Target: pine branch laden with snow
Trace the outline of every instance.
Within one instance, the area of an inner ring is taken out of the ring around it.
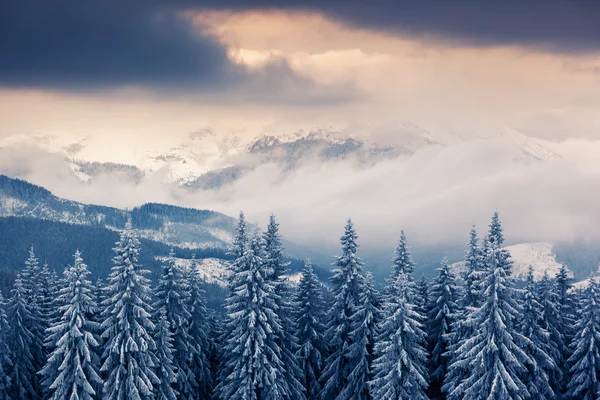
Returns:
[[[335,268],[330,279],[333,287],[332,295],[333,299],[328,316],[326,339],[329,348],[330,354],[326,361],[325,367],[321,379],[322,389],[321,400],[337,399],[340,393],[344,391],[349,384],[349,377],[356,366],[358,360],[348,358],[347,349],[352,343],[350,335],[352,330],[352,319],[360,300],[360,294],[364,284],[364,277],[362,272],[363,264],[356,254],[358,249],[357,236],[352,221],[348,220],[344,234],[340,239],[342,247],[342,255],[336,257]]]
[[[431,353],[429,360],[430,382],[429,392],[432,398],[442,398],[442,393],[441,389],[448,369],[448,358],[446,354],[451,345],[451,330],[456,324],[456,319],[459,314],[458,300],[460,293],[459,287],[456,284],[456,279],[448,264],[447,260],[443,259],[437,275],[434,279],[431,285],[427,332],[429,346]]]
[[[296,354],[298,358],[303,377],[304,390],[307,400],[318,400],[320,395],[321,387],[319,380],[327,352],[324,335],[325,327],[323,323],[324,317],[324,302],[321,292],[321,285],[313,271],[310,262],[306,262],[303,270],[294,301],[295,306],[294,315],[296,322],[296,337],[298,338],[299,348]]]
[[[582,301],[582,307],[579,319],[575,326],[576,334],[572,343],[573,354],[569,360],[571,367],[571,377],[568,384],[567,391],[567,395],[571,398],[585,400],[594,400],[600,398],[600,285],[590,276],[589,284],[583,292]]]
[[[302,372],[295,354],[298,349],[298,340],[295,334],[295,324],[292,318],[293,310],[289,300],[291,289],[285,275],[288,271],[289,263],[284,260],[282,239],[279,233],[279,225],[276,221],[275,216],[271,214],[267,230],[263,235],[264,249],[264,260],[265,268],[273,272],[269,278],[274,287],[278,318],[281,324],[281,330],[274,332],[277,344],[281,350],[281,359],[285,366],[285,381],[288,386],[286,391],[291,398],[300,400],[306,397],[301,383],[302,377]]]
[[[423,345],[425,341],[425,333],[415,306],[410,301],[411,284],[406,274],[402,272],[398,275],[393,271],[394,280],[388,289],[385,305],[384,321],[381,327],[375,350],[376,358],[373,364],[373,379],[371,383],[371,395],[374,400],[396,399],[401,400],[423,400],[428,399],[426,393],[428,376],[426,367],[427,353]]]
[[[55,347],[50,356],[46,365],[40,372],[44,379],[46,394],[50,400],[68,400],[72,399],[89,400],[97,399],[101,394],[103,382],[99,374],[100,360],[97,336],[100,326],[94,319],[97,309],[91,282],[87,278],[90,273],[78,250],[74,255],[74,263],[65,270],[66,286],[58,292],[58,301],[63,304],[58,310],[63,315],[46,332],[50,341]]]
[[[116,254],[106,290],[106,299],[103,304],[105,308],[102,314],[104,320],[101,326],[103,331],[102,336],[105,340],[101,371],[107,376],[103,391],[103,399],[110,400],[132,399],[149,400],[155,396],[155,386],[160,383],[154,371],[157,366],[157,360],[154,353],[156,346],[151,334],[156,328],[151,320],[150,291],[150,281],[145,276],[149,272],[140,268],[138,261],[140,248],[138,240],[132,228],[131,221],[128,221],[114,250]]]
[[[156,334],[155,335],[157,366],[156,373],[159,383],[156,387],[156,400],[177,400],[179,393],[173,388],[178,379],[173,365],[174,361],[173,334],[168,319],[166,309],[163,307],[158,310]]]
[[[231,291],[226,301],[226,309],[228,314],[227,335],[224,352],[225,356],[221,381],[215,390],[221,399],[234,400],[260,400],[293,399],[287,391],[288,386],[285,380],[285,366],[281,358],[281,351],[275,340],[275,333],[282,329],[277,313],[277,301],[274,286],[269,278],[274,272],[266,267],[263,261],[264,245],[260,236],[255,234],[243,255],[234,262],[235,271],[231,281]]]

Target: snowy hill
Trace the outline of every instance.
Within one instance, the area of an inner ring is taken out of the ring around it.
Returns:
[[[542,278],[546,271],[551,278],[556,276],[560,269],[562,264],[557,261],[557,257],[553,250],[554,244],[550,242],[538,242],[536,243],[525,243],[504,247],[510,252],[513,262],[513,276],[523,280],[526,276],[530,266],[533,268],[534,277],[537,281]],[[458,262],[451,265],[457,270],[464,270],[464,262]]]

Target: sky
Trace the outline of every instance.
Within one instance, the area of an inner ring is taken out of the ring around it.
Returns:
[[[397,232],[399,225],[408,225],[424,240],[437,229],[436,240],[447,240],[457,234],[449,228],[458,223],[462,230],[473,221],[479,221],[504,204],[516,238],[552,239],[579,234],[591,235],[590,219],[598,216],[591,205],[564,190],[583,192],[598,182],[599,169],[594,157],[600,137],[600,3],[593,0],[457,1],[374,0],[370,1],[258,0],[108,0],[101,2],[22,0],[18,2],[0,2],[0,138],[40,131],[74,135],[90,135],[116,143],[166,143],[208,126],[220,135],[235,132],[248,138],[264,133],[279,134],[330,126],[373,134],[380,142],[393,141],[399,133],[390,126],[405,120],[456,131],[488,131],[492,125],[511,128],[559,148],[569,161],[545,167],[509,167],[493,162],[507,155],[497,148],[482,148],[485,157],[472,157],[472,153],[423,153],[406,167],[384,163],[357,176],[353,166],[306,165],[306,175],[286,176],[288,186],[267,184],[263,189],[274,202],[261,201],[256,190],[264,180],[255,175],[242,183],[224,206],[221,195],[203,194],[203,201],[231,214],[242,207],[262,219],[270,208],[282,215],[302,240],[316,232],[303,226],[292,205],[301,206],[285,195],[295,188],[312,193],[312,204],[330,204],[311,216],[318,219],[336,209],[327,235],[333,235],[345,214],[355,215],[364,223],[366,235]],[[100,197],[101,187],[85,196],[69,185],[54,183],[61,195],[121,206],[143,200],[147,194],[154,199],[173,200],[158,188],[123,191],[119,200]],[[379,210],[364,212],[374,200],[356,187],[356,177],[379,188],[389,182],[414,182],[416,198],[430,200],[403,203],[400,191],[381,191]],[[489,187],[476,214],[465,199],[482,187]],[[455,163],[445,175],[435,170],[421,179],[414,171]],[[342,182],[339,191],[348,194],[342,200],[327,191],[333,181]],[[559,226],[549,230],[543,212],[552,212]],[[37,175],[37,183],[52,185],[50,177]],[[442,205],[447,199],[454,210],[449,218]],[[499,195],[501,182],[511,182],[511,189]],[[524,207],[538,207],[538,213],[529,213]],[[389,214],[396,216],[387,224],[382,223]]]

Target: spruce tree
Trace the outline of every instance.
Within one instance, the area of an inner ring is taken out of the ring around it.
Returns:
[[[479,289],[479,284],[482,274],[482,249],[479,247],[476,228],[473,226],[470,232],[469,239],[465,253],[465,271],[464,278],[465,286],[464,295],[460,304],[462,308],[473,307],[477,307],[480,305],[481,297],[481,293]]]
[[[570,371],[571,375],[568,385],[567,394],[571,399],[592,400],[600,398],[600,286],[593,277],[590,277],[588,284],[583,293],[580,317],[575,326],[576,333],[572,345],[573,353],[569,361],[572,366]]]
[[[569,352],[566,345],[562,318],[559,311],[558,296],[554,289],[554,283],[545,271],[542,279],[538,284],[537,297],[541,307],[541,316],[540,327],[548,332],[548,353],[552,358],[557,368],[548,370],[550,384],[555,394],[558,396],[564,393],[564,384],[563,371],[568,375],[567,361],[565,357]]]
[[[177,380],[177,374],[174,369],[173,362],[173,334],[170,327],[166,308],[159,308],[156,331],[154,338],[156,345],[156,350],[157,366],[156,373],[159,383],[156,387],[156,400],[178,400],[178,393],[173,387]]]
[[[42,305],[44,301],[42,293],[42,288],[47,283],[42,281],[42,275],[38,259],[35,255],[33,247],[30,248],[28,258],[25,262],[25,266],[21,274],[23,289],[23,296],[28,305],[32,317],[25,321],[28,329],[32,333],[31,352],[33,359],[33,367],[36,372],[41,370],[45,364],[47,359],[47,353],[44,347],[45,331],[48,327],[47,317],[43,314]],[[33,379],[32,383],[38,397],[42,397],[41,381],[36,373]]]
[[[415,266],[408,243],[405,233],[402,229],[401,231],[401,235],[395,251],[394,257],[392,261],[392,270],[391,283],[395,282],[397,276],[403,273],[409,278],[409,283],[412,282],[411,274],[414,272]]]
[[[448,358],[446,354],[451,344],[450,342],[451,336],[449,335],[456,322],[458,315],[458,299],[460,294],[458,286],[456,284],[456,279],[448,264],[447,260],[443,259],[441,264],[441,268],[438,268],[438,275],[434,278],[431,289],[430,302],[428,318],[428,339],[431,356],[429,360],[430,380],[430,386],[429,390],[430,398],[434,399],[443,398],[441,390],[448,368]]]
[[[144,276],[149,273],[138,264],[140,246],[129,219],[120,235],[120,240],[114,249],[116,255],[113,260],[114,265],[106,289],[106,299],[103,304],[105,308],[102,313],[104,320],[101,326],[103,331],[102,336],[105,340],[101,371],[107,375],[103,391],[103,400],[135,399],[149,400],[154,398],[155,386],[159,383],[154,371],[157,366],[157,362],[154,352],[156,348],[152,335],[156,327],[151,320],[151,315],[149,279]]]
[[[378,327],[382,320],[382,315],[380,298],[379,293],[374,289],[371,275],[367,274],[364,284],[359,297],[359,302],[352,317],[352,323],[350,335],[351,343],[346,352],[348,360],[353,360],[354,368],[348,378],[348,383],[337,399],[359,400],[364,399],[370,399],[369,383],[371,379],[371,368],[374,357],[374,349],[378,331]]]
[[[51,400],[68,400],[72,399],[91,400],[98,398],[100,394],[96,391],[102,387],[103,382],[98,372],[100,361],[97,337],[99,326],[94,320],[93,316],[98,311],[93,294],[93,287],[88,279],[89,271],[81,258],[81,254],[78,250],[74,255],[74,264],[65,270],[66,286],[57,294],[62,305],[59,311],[63,316],[47,330],[47,334],[51,337],[50,341],[56,345],[41,373],[47,383],[46,388],[47,394]]]
[[[569,363],[566,361],[572,356],[572,348],[569,346],[572,342],[576,333],[574,329],[577,320],[576,316],[577,306],[575,303],[575,297],[571,290],[572,286],[568,268],[563,264],[556,277],[554,291],[556,295],[558,311],[560,320],[558,330],[563,336],[565,345],[562,349],[563,353],[559,365],[563,375],[563,387],[567,386],[569,373]]]
[[[526,364],[528,371],[524,380],[531,398],[538,399],[546,398],[553,399],[555,394],[550,384],[550,377],[549,373],[558,371],[558,367],[552,357],[549,355],[551,351],[550,336],[549,332],[543,328],[543,309],[537,298],[536,294],[532,267],[530,266],[527,277],[527,281],[524,293],[524,297],[523,310],[520,323],[521,327],[521,332],[529,341],[524,348],[525,352],[533,362]]]
[[[189,310],[189,302],[190,290],[189,283],[184,278],[184,272],[176,263],[174,252],[171,248],[168,258],[163,263],[161,275],[154,293],[155,302],[153,306],[156,314],[155,321],[159,320],[164,312],[172,333],[173,341],[173,367],[176,373],[176,380],[175,389],[181,399],[195,399],[199,385],[191,369],[191,361],[197,348],[196,344],[190,335],[189,328],[192,316]]]
[[[427,353],[424,347],[425,335],[419,314],[415,310],[416,306],[410,302],[411,284],[405,272],[396,273],[393,269],[394,280],[389,287],[385,302],[384,322],[381,327],[375,350],[376,358],[373,364],[373,379],[371,383],[371,395],[374,400],[385,400],[389,399],[406,400],[424,400],[428,398],[425,392],[427,388],[427,372],[426,367]]]
[[[340,239],[342,247],[342,255],[336,257],[335,268],[330,279],[333,287],[332,294],[333,298],[328,317],[326,336],[330,354],[326,362],[321,378],[321,383],[323,388],[321,396],[322,400],[336,399],[345,390],[349,383],[349,376],[357,365],[357,361],[348,357],[347,349],[352,343],[351,335],[352,327],[352,319],[360,300],[360,295],[364,286],[364,277],[362,273],[363,264],[356,254],[358,250],[357,237],[352,221],[348,220],[344,234]]]
[[[275,289],[277,308],[277,314],[281,324],[281,331],[275,332],[277,344],[281,350],[281,359],[285,366],[285,381],[288,386],[287,393],[294,399],[300,399],[304,398],[303,386],[300,382],[302,379],[302,372],[295,354],[298,349],[298,340],[295,336],[295,327],[292,318],[293,309],[289,300],[291,296],[291,291],[285,275],[288,271],[289,262],[284,259],[283,252],[282,238],[279,233],[279,225],[276,221],[275,216],[271,214],[267,230],[264,235],[264,260],[265,266],[268,270],[273,271],[269,278]]]
[[[9,393],[11,386],[11,380],[9,374],[12,367],[12,362],[10,356],[10,350],[8,347],[8,337],[10,329],[7,319],[7,315],[5,309],[6,304],[1,293],[0,294],[0,400],[10,400]]]
[[[415,289],[414,302],[417,307],[416,309],[421,316],[422,322],[426,322],[430,304],[430,297],[428,283],[424,275],[421,275],[421,278],[417,281],[415,285]]]
[[[457,357],[452,364],[459,368],[471,371],[452,392],[448,393],[448,397],[469,400],[486,400],[525,399],[529,397],[529,393],[521,378],[527,373],[526,365],[534,361],[523,351],[524,347],[530,345],[530,341],[518,331],[515,322],[522,309],[517,302],[518,293],[514,286],[514,280],[510,277],[511,264],[510,255],[499,247],[499,240],[493,240],[487,248],[485,274],[482,283],[483,303],[470,314],[466,323],[472,328],[473,334],[464,340],[458,350]]]
[[[222,379],[216,389],[219,398],[230,400],[260,400],[291,399],[287,391],[284,372],[285,366],[281,359],[281,350],[276,343],[274,333],[281,329],[281,324],[277,315],[277,301],[274,286],[269,278],[273,271],[265,267],[263,260],[263,245],[261,237],[256,233],[244,254],[233,263],[235,268],[231,282],[231,290],[226,302],[226,309],[228,314],[227,331],[227,340],[225,344],[226,364],[223,369],[228,375],[222,375]]]
[[[296,306],[294,314],[296,322],[296,336],[299,341],[299,347],[297,355],[303,374],[304,392],[308,400],[318,400],[321,388],[319,382],[324,360],[327,354],[324,337],[325,327],[323,323],[324,313],[324,305],[321,286],[317,277],[314,273],[310,262],[305,262],[305,264],[294,301]]]
[[[27,302],[24,295],[25,290],[21,276],[18,274],[11,292],[11,297],[7,306],[9,327],[8,342],[12,364],[10,371],[10,376],[11,386],[9,392],[9,397],[13,399],[35,399],[39,398],[39,394],[36,389],[37,382],[36,371],[34,365],[34,358],[31,349],[35,338],[29,328],[30,324],[27,323],[32,317],[30,306]]]
[[[187,328],[189,333],[192,348],[190,362],[190,371],[195,378],[197,385],[194,398],[199,399],[210,399],[211,397],[213,386],[212,374],[209,359],[210,352],[214,345],[213,336],[211,334],[213,330],[211,324],[209,313],[206,307],[205,293],[201,286],[203,284],[198,275],[195,256],[192,261],[191,268],[185,272],[186,275],[185,280],[189,286],[188,308],[191,317]]]

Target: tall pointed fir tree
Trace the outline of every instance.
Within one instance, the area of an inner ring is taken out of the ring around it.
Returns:
[[[184,278],[184,272],[176,263],[174,252],[171,248],[168,258],[163,263],[162,272],[154,292],[155,302],[153,306],[156,314],[155,321],[159,320],[164,311],[173,336],[173,367],[176,373],[176,380],[175,388],[181,399],[196,399],[199,385],[191,369],[191,362],[197,347],[189,331],[191,316],[189,309],[189,300],[190,290],[189,283]]]
[[[350,336],[351,342],[346,351],[348,359],[353,360],[354,368],[348,378],[348,383],[344,389],[338,397],[338,399],[367,400],[371,398],[370,394],[369,385],[371,378],[371,370],[374,357],[374,348],[378,333],[378,327],[382,320],[381,303],[379,293],[374,289],[372,275],[370,273],[365,276],[365,282],[359,296],[359,302],[352,317],[352,322]]]
[[[448,368],[448,357],[445,355],[451,345],[450,340],[451,338],[450,333],[455,324],[459,309],[458,304],[458,299],[460,294],[454,274],[451,270],[446,259],[443,259],[437,275],[434,279],[431,288],[427,330],[429,346],[431,355],[429,359],[430,385],[428,392],[431,399],[441,399],[445,397],[441,390]]]
[[[94,321],[94,315],[97,311],[97,305],[94,300],[92,283],[88,280],[89,270],[82,260],[80,251],[75,252],[73,265],[67,268],[65,275],[67,286],[61,289],[58,296],[63,305],[58,309],[63,316],[46,331],[56,345],[41,373],[44,378],[46,394],[50,400],[68,400],[72,399],[93,400],[99,397],[103,382],[99,374],[100,361],[97,334],[99,330],[99,324]]]
[[[335,268],[331,277],[333,302],[329,311],[326,336],[330,354],[327,360],[321,378],[322,390],[321,399],[326,400],[337,399],[349,384],[349,377],[356,366],[358,360],[349,358],[347,350],[352,343],[351,335],[352,327],[352,318],[360,301],[360,295],[364,286],[364,277],[362,272],[363,264],[356,254],[358,250],[357,237],[352,221],[348,220],[344,233],[340,239],[342,247],[342,255],[336,257]]]
[[[427,353],[424,347],[425,335],[419,314],[415,311],[416,307],[410,300],[411,285],[406,272],[397,273],[394,269],[391,276],[396,276],[391,283],[385,300],[384,321],[381,326],[375,350],[376,358],[373,364],[373,378],[371,384],[371,395],[374,400],[385,400],[389,399],[404,400],[423,400],[428,399],[426,393],[428,376],[426,367]]]
[[[564,392],[565,380],[562,373],[566,373],[568,378],[568,363],[565,357],[568,353],[567,345],[565,341],[565,336],[563,330],[562,318],[559,311],[558,296],[554,289],[554,283],[545,272],[537,287],[537,298],[541,308],[541,316],[540,327],[548,332],[548,353],[552,358],[557,368],[548,370],[550,384],[557,397],[561,396]]]
[[[9,331],[9,327],[5,310],[6,303],[1,293],[0,294],[0,400],[10,400],[9,393],[11,385],[11,380],[9,375],[12,364],[10,356],[10,351],[8,347]]]
[[[517,302],[518,293],[514,286],[514,279],[510,276],[511,266],[510,254],[499,248],[501,241],[495,240],[488,245],[485,263],[485,274],[482,283],[482,304],[469,315],[466,323],[473,328],[473,334],[464,340],[458,350],[458,355],[450,367],[471,370],[447,397],[468,400],[485,400],[525,399],[529,398],[529,393],[522,378],[527,372],[526,365],[534,361],[522,350],[531,342],[519,332],[514,323],[522,309]]]
[[[259,400],[292,399],[287,390],[288,386],[285,381],[284,365],[281,359],[281,350],[276,343],[274,333],[281,329],[281,324],[277,315],[277,303],[274,285],[269,279],[273,271],[265,267],[263,260],[263,245],[261,236],[255,234],[244,254],[235,261],[230,293],[226,301],[226,309],[228,314],[227,331],[227,339],[224,352],[226,356],[222,379],[215,390],[219,398],[225,400]]]
[[[423,318],[422,322],[426,321],[429,309],[430,303],[429,285],[424,275],[421,275],[421,277],[415,284],[415,293],[414,302],[417,307],[417,310],[422,317]]]
[[[474,307],[480,306],[481,292],[479,289],[479,285],[482,275],[482,265],[483,257],[482,250],[478,243],[477,231],[474,225],[470,232],[469,239],[465,253],[465,267],[464,280],[465,284],[464,293],[461,303],[461,308]]]
[[[404,273],[409,280],[409,282],[412,282],[411,274],[414,272],[415,266],[404,230],[401,230],[401,235],[395,251],[394,257],[392,261],[392,269],[391,284],[393,285],[398,275]]]
[[[189,333],[192,347],[190,362],[190,370],[196,381],[197,385],[194,399],[210,399],[213,388],[213,381],[210,367],[209,356],[213,342],[211,334],[212,329],[209,317],[209,313],[206,307],[205,293],[202,287],[202,282],[199,278],[195,256],[193,257],[191,267],[185,273],[185,280],[189,286],[188,308],[191,317],[187,328]]]
[[[552,399],[555,395],[550,383],[550,373],[558,371],[558,367],[551,355],[551,345],[549,332],[543,328],[543,308],[537,299],[532,267],[530,266],[527,277],[526,286],[524,290],[524,297],[523,310],[520,323],[522,334],[530,341],[524,348],[525,352],[533,362],[526,364],[528,371],[524,380],[531,398],[536,399]]]
[[[103,400],[135,399],[146,400],[153,399],[155,393],[154,386],[159,383],[154,371],[157,363],[154,352],[156,348],[152,335],[155,326],[151,320],[150,292],[149,279],[144,276],[149,273],[138,264],[140,245],[129,220],[120,235],[120,240],[114,249],[116,255],[113,260],[114,265],[106,289],[106,299],[103,304],[104,308],[102,313],[104,320],[101,326],[103,331],[102,336],[105,340],[101,371],[107,374],[103,392]]]
[[[177,381],[177,374],[173,365],[173,334],[170,327],[166,308],[162,307],[158,311],[156,332],[154,338],[156,345],[156,350],[157,366],[156,373],[159,383],[156,387],[156,400],[177,400],[179,393],[174,389],[174,385]]]
[[[570,371],[571,375],[568,385],[567,391],[567,395],[569,399],[592,400],[600,399],[600,286],[592,276],[591,276],[583,293],[582,300],[582,309],[578,320],[575,326],[576,334],[572,343],[573,353],[569,361],[572,366]]]
[[[43,297],[42,292],[42,288],[47,283],[42,281],[42,276],[37,256],[35,256],[33,247],[30,248],[28,258],[25,262],[25,266],[21,274],[23,289],[23,296],[29,307],[31,318],[26,321],[28,330],[32,333],[31,353],[33,357],[33,367],[35,371],[40,371],[46,363],[47,353],[44,347],[45,331],[48,327],[48,321],[42,310]],[[42,396],[41,382],[40,377],[35,375],[32,383],[38,397]]]
[[[264,262],[267,269],[274,272],[269,278],[275,289],[277,308],[277,312],[281,325],[281,330],[278,332],[274,332],[276,336],[276,342],[281,350],[281,359],[285,366],[285,382],[290,387],[286,390],[293,399],[300,399],[304,398],[304,393],[302,384],[300,383],[302,379],[302,372],[295,354],[298,348],[298,340],[295,336],[295,327],[292,318],[293,309],[290,302],[291,292],[290,286],[285,275],[288,271],[289,263],[284,259],[283,252],[282,238],[279,233],[279,225],[276,221],[275,216],[271,215],[269,221],[264,237]]]
[[[565,388],[568,383],[569,369],[570,367],[567,361],[572,355],[572,349],[569,345],[573,341],[575,334],[574,326],[576,325],[577,315],[576,317],[577,307],[574,294],[571,290],[572,286],[568,268],[563,264],[560,269],[555,278],[555,285],[554,290],[557,297],[557,305],[560,319],[559,324],[559,330],[562,334],[566,345],[563,349],[562,361],[559,365],[563,375],[563,379],[562,383]]]
[[[34,358],[31,350],[34,337],[32,333],[29,329],[27,321],[32,318],[30,307],[24,295],[25,290],[21,276],[18,274],[11,292],[11,297],[7,305],[9,326],[8,343],[12,365],[10,372],[10,376],[11,384],[9,392],[9,397],[13,399],[35,399],[39,398],[39,394],[36,389],[37,379],[34,364]]]
[[[297,354],[303,375],[304,392],[308,400],[318,400],[321,389],[319,382],[324,360],[327,354],[324,337],[325,328],[323,324],[324,312],[324,304],[321,292],[321,286],[317,277],[314,273],[311,264],[307,261],[303,270],[295,298],[295,304],[296,336],[299,341],[299,347]]]

